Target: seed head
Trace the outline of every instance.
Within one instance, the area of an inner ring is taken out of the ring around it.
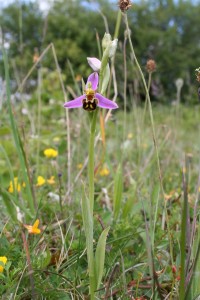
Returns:
[[[121,11],[124,12],[128,10],[131,6],[132,5],[130,0],[119,0],[119,4],[118,4]]]
[[[196,79],[199,83],[200,81],[200,67],[195,70],[196,74]]]
[[[150,73],[154,72],[156,69],[156,64],[154,60],[151,59],[147,61],[146,66],[146,70]]]

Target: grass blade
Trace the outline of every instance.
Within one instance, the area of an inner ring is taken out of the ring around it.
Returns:
[[[180,279],[180,290],[179,294],[180,300],[184,300],[185,298],[185,270],[186,252],[186,241],[187,225],[187,221],[188,203],[187,185],[186,178],[186,170],[183,170],[183,186],[184,198],[182,215],[181,230],[181,240],[180,244],[181,258],[181,264]]]
[[[95,283],[94,264],[93,245],[93,221],[92,216],[90,213],[90,203],[89,198],[85,195],[85,191],[83,189],[82,196],[82,202],[81,200],[82,206],[82,213],[83,223],[86,239],[86,245],[87,251],[88,263],[90,282],[90,294],[93,295],[94,293],[96,284]]]
[[[117,172],[114,179],[114,194],[113,205],[114,215],[114,219],[117,219],[119,215],[120,210],[122,202],[123,183],[122,174],[122,170],[121,165],[119,165],[117,171]]]
[[[107,238],[108,232],[110,228],[109,227],[105,229],[104,230],[101,234],[98,241],[96,250],[95,255],[95,273],[96,285],[96,289],[98,289],[100,285],[102,279],[104,267],[105,255],[106,240]]]
[[[10,84],[9,71],[9,67],[7,57],[7,55],[3,47],[2,47],[4,62],[5,72],[6,86],[6,90],[7,102],[9,114],[10,122],[13,136],[18,154],[25,184],[27,186],[25,186],[27,194],[27,200],[31,213],[34,214],[35,212],[34,202],[33,197],[31,190],[27,167],[26,168],[26,163],[25,159],[24,152],[22,145],[20,142],[19,134],[17,128],[12,111],[12,109],[10,99]]]

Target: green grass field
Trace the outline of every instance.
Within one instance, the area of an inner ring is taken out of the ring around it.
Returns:
[[[190,222],[193,221],[195,203],[198,196],[198,184],[200,133],[199,122],[200,110],[199,106],[193,107],[180,106],[179,108],[154,104],[153,109],[165,199],[161,192],[150,123],[148,113],[146,113],[143,124],[144,108],[136,105],[127,113],[125,121],[123,112],[115,111],[109,119],[103,130],[105,137],[101,136],[95,148],[95,179],[94,234],[94,247],[103,228],[111,226],[107,240],[103,281],[97,297],[105,299],[128,299],[133,296],[138,299],[150,299],[152,295],[153,282],[150,275],[149,241],[151,241],[154,269],[163,298],[170,294],[169,299],[179,299],[180,265],[180,246],[181,220],[184,198],[182,169],[187,165],[186,173],[188,182],[187,197]],[[31,274],[28,268],[26,248],[21,235],[22,228],[16,220],[16,205],[18,205],[18,220],[24,213],[29,223],[32,216],[27,208],[27,195],[23,182],[23,176],[11,130],[6,106],[2,108],[1,130],[0,128],[1,142],[0,176],[2,193],[1,200],[1,253],[9,259],[1,276],[1,292],[3,299],[31,299],[31,288],[39,299],[82,299],[87,296],[88,280],[86,250],[80,206],[82,194],[82,184],[87,185],[87,172],[84,168],[77,177],[88,155],[89,121],[88,113],[81,109],[70,111],[70,136],[71,142],[70,183],[71,191],[68,190],[68,175],[66,122],[62,99],[47,102],[41,101],[40,131],[38,136],[38,101],[34,99],[27,103],[26,114],[23,114],[24,105],[20,103],[13,104],[13,111],[21,139],[31,180],[31,188],[37,209],[36,214],[40,221],[41,235],[30,235],[27,239],[31,264]],[[195,272],[189,294],[186,299],[192,299],[200,293],[198,283],[199,275]],[[8,192],[12,176],[18,177],[19,192]],[[198,224],[190,260],[191,265],[199,244]],[[55,158],[44,157],[44,149],[53,148],[59,152]],[[164,215],[164,200],[168,214],[168,228]],[[117,214],[112,205],[116,197],[118,202]],[[99,117],[97,123],[97,132],[101,131]],[[38,176],[42,176],[46,182],[38,182]],[[161,299],[157,290],[153,299]],[[31,131],[31,122],[35,125],[34,132]],[[53,177],[52,182],[46,181]]]

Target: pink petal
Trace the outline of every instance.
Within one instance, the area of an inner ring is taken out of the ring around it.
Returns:
[[[83,95],[73,100],[69,101],[64,104],[64,107],[69,108],[73,108],[82,107],[83,103],[82,102],[84,98],[85,100],[86,96],[87,95]]]
[[[118,108],[118,105],[114,102],[106,98],[100,94],[98,93],[96,93],[95,95],[95,99],[96,98],[99,100],[97,106],[108,109],[114,109]]]
[[[91,74],[90,74],[87,80],[86,87],[87,90],[88,86],[89,81],[91,84],[91,88],[94,90],[96,90],[98,86],[98,74],[99,73],[95,72]]]
[[[94,57],[87,57],[88,62],[91,68],[95,71],[99,71],[101,67],[101,61],[98,59]]]

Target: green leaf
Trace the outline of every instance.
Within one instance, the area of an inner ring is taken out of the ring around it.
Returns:
[[[121,166],[122,165],[118,166],[118,167],[116,175],[114,179],[114,199],[113,204],[114,214],[114,218],[117,219],[119,215],[120,210],[122,202],[123,183],[122,174],[122,170]]]
[[[4,204],[6,208],[8,213],[10,216],[12,220],[16,222],[17,220],[16,211],[15,206],[12,200],[9,196],[9,193],[7,193],[2,189],[0,189],[1,190],[2,198]]]
[[[181,231],[180,247],[181,261],[180,281],[179,292],[179,298],[180,300],[184,300],[185,298],[185,292],[186,268],[186,263],[185,265],[186,259],[186,250],[187,240],[186,236],[187,232],[187,228],[188,208],[188,188],[187,179],[186,175],[188,174],[183,173],[183,190],[184,198],[182,212]]]
[[[110,228],[109,226],[108,228],[104,229],[104,230],[101,234],[98,241],[96,250],[95,255],[95,273],[96,285],[96,289],[98,289],[100,285],[102,279],[104,267],[105,255],[106,240],[107,238],[108,232]]]
[[[90,212],[90,205],[88,197],[85,196],[84,198],[82,195],[82,213],[84,229],[86,237],[86,244],[87,250],[89,254],[89,260],[92,261],[91,256],[90,258],[92,251],[93,253],[93,246],[92,248],[93,242],[93,224]],[[90,261],[89,264],[90,266]]]
[[[94,264],[93,245],[93,221],[92,216],[90,210],[90,203],[89,199],[85,194],[85,192],[83,188],[82,197],[82,213],[83,223],[86,239],[87,256],[88,260],[88,264],[90,281],[90,292],[91,294],[94,292],[96,284],[95,281],[94,268]]]
[[[8,127],[4,127],[0,128],[0,136],[5,136],[9,134],[10,134],[10,128]]]
[[[3,188],[0,187],[0,191],[3,197],[3,201],[6,207],[8,212],[12,219],[12,220],[17,221],[16,209],[17,205],[19,207],[21,211],[23,211],[25,215],[31,217],[29,218],[33,218],[33,216],[29,210],[24,206],[26,205],[21,204],[17,197],[16,197],[7,191]]]
[[[159,197],[160,193],[160,183],[158,183],[154,186],[152,194],[152,200],[151,209],[152,211],[150,220],[151,224],[152,243],[154,246],[155,230],[156,224],[158,212]]]
[[[6,92],[7,104],[9,116],[11,127],[12,132],[15,143],[16,148],[20,162],[20,165],[23,175],[26,186],[25,188],[27,193],[27,200],[29,205],[29,209],[30,209],[32,214],[36,213],[35,212],[34,202],[33,195],[31,189],[30,182],[28,174],[28,168],[27,164],[26,157],[21,139],[19,133],[16,121],[15,120],[13,113],[12,108],[10,97],[11,93],[10,86],[9,67],[7,54],[4,48],[2,48],[4,64],[5,72],[6,88]]]
[[[124,205],[122,214],[122,218],[127,218],[127,216],[131,214],[134,206],[134,211],[135,209],[136,202],[135,204],[134,202],[136,190],[137,185],[135,181],[132,189],[131,187],[130,195],[129,193],[128,198],[125,204]]]

